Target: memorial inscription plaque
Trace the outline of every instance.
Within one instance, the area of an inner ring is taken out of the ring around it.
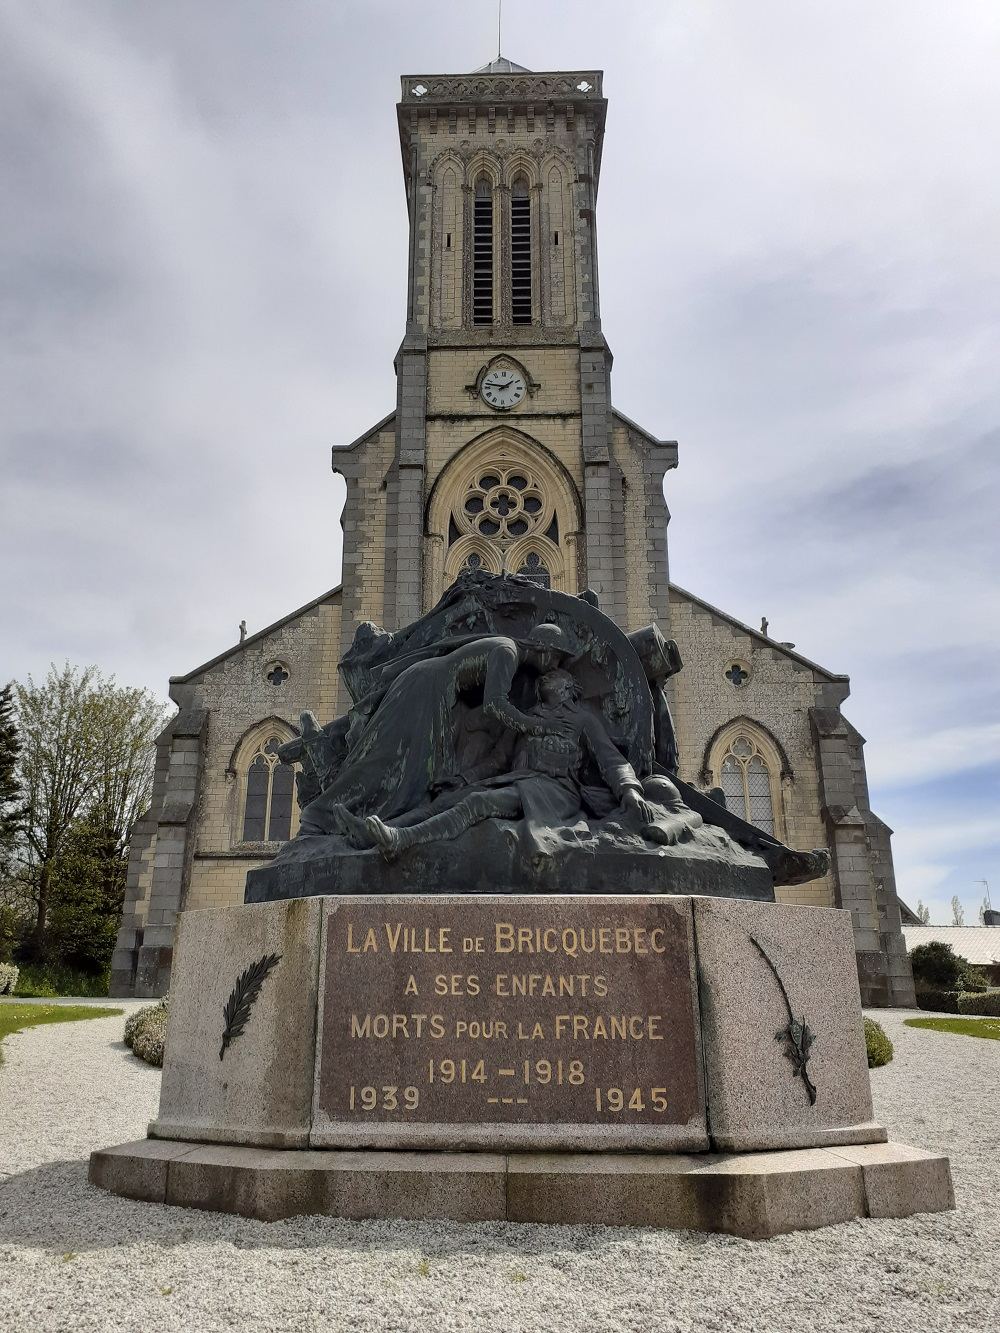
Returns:
[[[326,908],[322,956],[320,1041],[311,1142],[317,1146],[482,1148],[703,1150],[707,1147],[689,904],[662,897],[453,897],[332,898]]]

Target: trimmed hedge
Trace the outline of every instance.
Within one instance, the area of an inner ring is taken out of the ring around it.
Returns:
[[[0,994],[14,994],[18,982],[19,970],[18,966],[14,964],[6,964],[0,963]]]
[[[992,1017],[1000,1017],[1000,990],[995,990],[984,993],[962,993],[959,999],[959,1014],[965,1014]]]
[[[955,1014],[959,1014],[959,997],[964,993],[957,990],[948,990],[932,988],[917,988],[916,993],[916,1000],[919,1008],[926,1011],[933,1012]]]
[[[162,1067],[168,1013],[169,995],[158,1002],[138,1010],[127,1019],[124,1030],[123,1039],[137,1057],[156,1067]]]
[[[864,1020],[864,1030],[868,1068],[874,1068],[884,1066],[892,1060],[894,1052],[893,1044],[879,1023],[865,1016]]]

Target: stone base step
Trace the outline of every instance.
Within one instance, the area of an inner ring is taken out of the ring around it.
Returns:
[[[149,1139],[96,1151],[90,1158],[89,1179],[96,1186],[131,1199],[237,1214],[270,1222],[309,1213],[356,1220],[389,1218],[658,1227],[728,1233],[753,1240],[840,1223],[859,1217],[894,1218],[955,1207],[948,1158],[896,1143],[736,1154],[507,1154],[386,1151],[289,1151]]]

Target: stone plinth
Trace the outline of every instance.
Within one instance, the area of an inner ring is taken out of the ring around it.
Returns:
[[[310,1133],[316,1038],[315,1027],[322,904],[314,899],[266,906],[192,912],[182,915],[176,944],[160,1105],[154,1132],[161,1138],[278,1147],[306,1147]],[[225,1009],[242,975],[259,961],[278,957],[262,981],[240,1032],[224,1047]]]
[[[779,909],[739,900],[693,900],[701,998],[701,1024],[709,1098],[709,1130],[715,1148],[739,1152],[885,1140],[885,1130],[874,1123],[850,913],[800,906]],[[813,1034],[804,1078],[796,1075],[790,1024],[798,1021]],[[815,1090],[815,1102],[810,1099],[809,1083]]]
[[[150,1131],[155,1137],[262,1146],[517,1151],[687,1151],[792,1148],[884,1141],[886,1130],[873,1122],[849,917],[832,910],[669,895],[383,896],[312,898],[185,914],[180,932],[160,1112]],[[237,1035],[223,1052],[224,1006],[249,968],[277,955]],[[813,1034],[803,1078],[790,1057],[789,1023],[802,1018]]]
[[[762,1239],[801,1229],[813,1229],[865,1217],[901,1217],[950,1209],[955,1203],[947,1159],[893,1143],[870,1145],[862,1149],[815,1149],[743,1154],[532,1154],[288,1151],[145,1140],[93,1153],[88,1174],[92,1184],[128,1198],[231,1213],[272,1221],[300,1215],[318,1214],[356,1220],[399,1218],[682,1228]]]
[[[666,896],[372,895],[305,899],[185,914],[179,936],[160,1110],[147,1142],[93,1154],[90,1179],[117,1194],[267,1218],[316,1213],[345,1217],[429,1217],[687,1227],[758,1237],[866,1216],[896,1216],[953,1206],[947,1160],[885,1142],[885,1130],[873,1121],[850,922],[845,912],[711,898]]]

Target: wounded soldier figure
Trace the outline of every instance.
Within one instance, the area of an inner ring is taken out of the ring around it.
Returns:
[[[542,676],[538,684],[539,702],[528,712],[539,733],[513,736],[513,756],[507,764],[499,753],[494,762],[505,770],[445,793],[421,809],[388,821],[373,814],[364,819],[340,809],[340,825],[355,843],[377,845],[390,860],[413,845],[454,838],[486,819],[525,820],[527,836],[537,854],[546,855],[552,831],[571,832],[587,812],[600,818],[615,809],[646,839],[665,845],[676,844],[702,824],[702,817],[684,806],[673,783],[663,775],[646,779],[645,785],[612,742],[598,713],[581,705],[578,682],[565,670],[555,669]],[[597,767],[605,789],[587,787],[580,777],[588,757]]]

